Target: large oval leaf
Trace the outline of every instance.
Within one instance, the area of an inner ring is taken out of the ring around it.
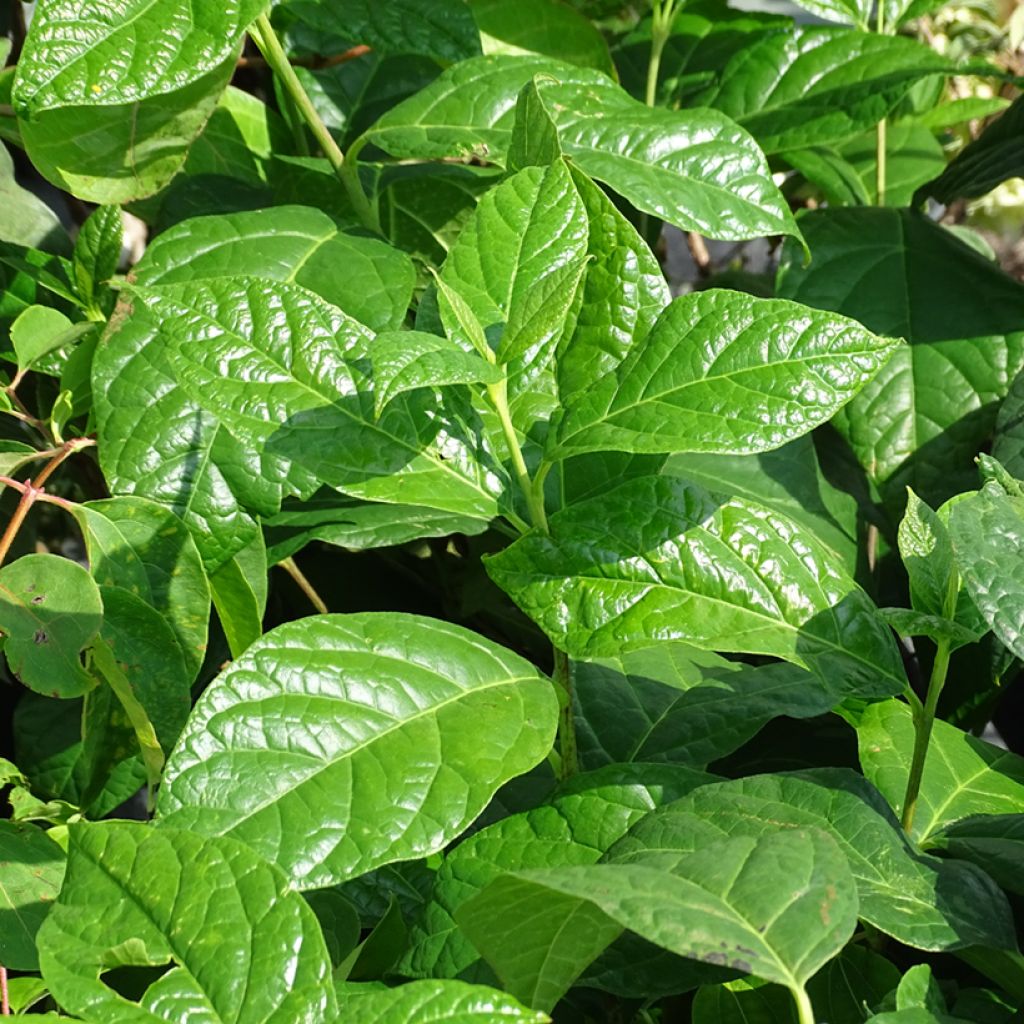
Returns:
[[[553,459],[591,451],[616,450],[643,453],[700,452],[742,454],[776,448],[826,421],[880,370],[898,343],[874,335],[852,320],[822,313],[789,301],[761,299],[738,292],[714,289],[685,296],[669,305],[647,336],[615,368],[572,399],[560,424],[550,455]]]
[[[112,822],[72,826],[66,882],[38,937],[42,974],[61,1007],[98,1024],[150,1024],[154,1020],[200,1020],[214,1024],[327,1024],[335,1019],[335,1002],[328,955],[316,916],[299,894],[289,892],[283,874],[240,843],[135,823]],[[149,985],[136,1003],[115,992],[99,976],[116,967],[156,967],[170,964],[170,969]]]
[[[711,650],[773,655],[809,668],[863,696],[889,696],[905,687],[904,669],[888,628],[869,599],[849,577],[834,554],[786,518],[746,500],[718,498],[694,484],[667,477],[644,477],[624,484],[605,495],[568,508],[550,518],[550,535],[531,533],[486,562],[489,574],[558,645],[577,658],[607,657],[659,641],[677,639]]]
[[[347,616],[319,616],[291,623],[267,633],[213,683],[200,700],[168,765],[158,807],[164,823],[209,834],[236,836],[285,869],[297,886],[306,889],[331,885],[392,861],[410,859],[438,851],[476,818],[500,784],[532,767],[547,754],[554,735],[558,707],[551,684],[527,661],[464,629],[438,621],[408,615],[367,613]]]

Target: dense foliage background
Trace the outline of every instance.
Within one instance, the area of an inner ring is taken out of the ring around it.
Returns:
[[[1019,98],[1024,8],[994,0],[799,0],[799,4],[602,0],[75,0],[10,1],[1,9],[0,158],[0,1014],[104,1022],[410,1022],[1004,1024],[1024,1009],[1019,917],[1024,875],[1024,482],[1024,99]]]

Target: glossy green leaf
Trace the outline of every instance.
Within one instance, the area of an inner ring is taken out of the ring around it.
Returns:
[[[795,0],[801,7],[820,17],[828,20],[856,26],[867,31],[871,28],[871,18],[874,6],[873,0]]]
[[[605,449],[652,453],[683,451],[740,454],[776,448],[826,421],[880,371],[897,346],[894,341],[872,335],[854,321],[820,314],[786,301],[760,299],[737,292],[715,289],[679,298],[666,309],[643,342],[635,346],[616,368],[569,402],[549,451],[550,458]]]
[[[550,75],[555,81],[539,81],[537,85],[556,121],[561,147],[586,173],[619,192],[639,210],[716,238],[748,239],[766,234],[797,234],[792,217],[770,177],[763,155],[746,131],[711,109],[680,112],[647,108],[603,75],[541,57],[487,56],[459,63],[415,96],[387,112],[364,137],[396,157],[443,157],[473,154],[501,161],[510,143],[518,93],[535,75]]]
[[[514,7],[499,0],[470,0],[469,5],[479,30],[484,54],[539,54],[572,64],[593,68],[614,75],[614,68],[607,44],[600,31],[589,19],[557,0],[519,0]]]
[[[949,496],[977,485],[973,460],[992,432],[999,403],[1024,361],[1024,287],[942,228],[912,211],[880,209],[818,210],[800,219],[814,259],[805,269],[800,251],[791,250],[780,272],[779,294],[815,307],[850,315],[877,333],[907,340],[877,376],[833,419],[871,479],[879,485],[883,497],[901,510],[907,485],[934,508]]]
[[[952,650],[977,642],[986,631],[973,631],[952,620],[939,615],[932,615],[902,608],[883,608],[879,611],[893,629],[902,637],[927,637],[936,643],[947,640]]]
[[[112,822],[71,827],[66,883],[38,938],[43,977],[61,1006],[98,1024],[187,1018],[199,1014],[209,1022],[330,1022],[336,1012],[328,955],[315,915],[299,894],[288,891],[285,876],[240,843],[135,823]],[[100,973],[122,966],[152,967],[171,965],[134,1003],[104,983]]]
[[[820,829],[829,833],[843,849],[857,883],[861,918],[907,945],[928,950],[955,949],[976,944],[1012,949],[1015,943],[1006,899],[984,873],[967,864],[945,861],[916,852],[883,799],[862,777],[847,769],[819,769],[800,773],[755,776],[706,786],[649,815],[609,852],[606,859],[628,864],[635,856],[643,864],[663,855],[669,864],[724,837],[740,835],[756,837],[786,829]]]
[[[531,911],[544,921],[543,905],[534,901],[545,893],[550,902],[549,915],[565,925],[545,952],[552,962],[586,951],[587,933],[573,925],[593,926],[595,910],[653,942],[686,957],[733,968],[799,991],[812,975],[843,947],[855,928],[858,896],[847,860],[834,840],[819,830],[781,831],[758,839],[746,836],[725,840],[670,863],[615,863],[531,871],[500,878],[462,908],[457,917],[512,991],[532,983],[538,974],[537,952],[524,945],[518,929],[527,923]],[[790,886],[765,886],[764,877],[786,877]],[[497,918],[506,923],[500,932],[487,924]]]
[[[951,614],[951,598],[955,600],[955,592],[950,593],[954,570],[953,547],[945,526],[937,514],[908,489],[908,503],[897,534],[900,555],[908,575],[912,606],[916,611],[936,616]]]
[[[482,520],[418,506],[365,502],[325,490],[321,495],[304,502],[285,502],[280,513],[263,521],[269,561],[274,564],[294,554],[310,542],[319,541],[355,551],[400,545],[414,540],[459,534],[474,535],[486,529],[488,524]]]
[[[746,500],[717,498],[693,483],[664,477],[643,477],[552,516],[549,535],[531,534],[486,561],[488,573],[558,645],[576,657],[607,657],[657,641],[679,639],[705,649],[774,655],[841,682],[863,696],[893,694],[905,686],[902,664],[888,629],[872,604],[826,548],[782,516]]]
[[[94,638],[102,623],[103,607],[98,588],[86,570],[76,563],[52,554],[30,554],[0,569],[0,631],[4,636],[4,653],[12,673],[29,687],[44,695],[67,698],[81,695],[96,684],[82,666],[80,653]]]
[[[81,504],[75,507],[74,513],[83,533],[92,577],[102,586],[122,588],[154,609],[169,627],[185,665],[191,674],[188,683],[196,676],[205,654],[210,604],[210,593],[199,552],[191,536],[181,521],[165,507],[138,497],[121,497]]]
[[[345,0],[344,6],[329,0],[288,0],[279,7],[281,19],[291,37],[301,45],[310,37],[321,45],[313,52],[342,52],[352,45],[364,44],[379,52],[400,55],[423,55],[445,64],[463,60],[480,54],[480,39],[472,13],[460,4],[454,5],[444,0],[393,0],[383,5],[367,0]]]
[[[298,285],[311,290],[375,331],[396,329],[402,324],[412,297],[415,275],[411,260],[405,254],[379,240],[345,233],[328,214],[312,207],[288,205],[265,210],[195,218],[177,225],[155,239],[134,271],[137,283],[151,287],[227,278],[241,274]]]
[[[233,834],[285,868],[297,886],[311,889],[355,877],[379,865],[422,856],[442,848],[478,815],[500,784],[534,766],[548,751],[555,729],[556,701],[549,682],[523,659],[459,627],[413,616],[367,614],[307,618],[275,629],[256,642],[204,692],[168,765],[158,807],[164,823],[212,834]],[[283,714],[291,724],[284,732],[277,726]]]
[[[692,769],[669,765],[609,765],[597,771],[578,775],[559,789],[550,801],[535,809],[505,818],[470,837],[447,854],[437,873],[431,894],[412,931],[410,950],[400,968],[412,976],[456,977],[477,961],[479,954],[454,921],[459,907],[504,872],[533,868],[596,863],[604,852],[647,812],[714,778]]]
[[[664,642],[611,658],[573,663],[578,741],[582,763],[595,767],[607,763],[647,762],[688,764],[701,767],[737,749],[773,718],[783,714],[796,718],[812,717],[831,709],[843,698],[834,680],[822,680],[794,666],[777,663],[758,667],[742,665],[680,643]]]
[[[494,384],[503,379],[502,370],[475,353],[466,351],[452,340],[417,331],[391,331],[378,334],[370,347],[370,357],[373,368],[375,415],[379,417],[386,405],[399,394],[421,388],[431,388],[449,385],[479,383]]]
[[[341,998],[342,1012],[368,1024],[407,1024],[412,1021],[422,1024],[508,1024],[513,1021],[528,1024],[545,1024],[549,1019],[546,1014],[529,1009],[506,993],[480,985],[472,985],[452,980],[420,980],[387,989],[370,989],[359,991],[353,987],[346,988]]]
[[[921,202],[926,196],[933,196],[939,203],[948,204],[958,198],[975,198],[985,195],[1004,181],[1024,175],[1024,143],[1021,136],[1024,131],[1024,102],[1019,98],[999,118],[986,127],[979,137],[960,150],[940,175],[920,188],[914,198],[915,202]]]
[[[915,82],[927,76],[953,72],[955,64],[932,49],[906,37],[823,27],[799,26],[788,32],[766,33],[753,40],[729,60],[713,85],[699,93],[696,102],[718,109],[748,131],[768,154],[841,141],[863,132],[887,115]]]
[[[413,503],[488,520],[497,513],[500,487],[472,424],[459,419],[458,395],[444,400],[424,391],[393,401],[378,420],[374,415],[366,365],[373,339],[365,327],[309,292],[292,285],[245,277],[135,290],[135,299],[166,326],[172,363],[191,398],[228,423],[232,434],[262,458],[284,466],[297,464],[306,475],[358,497]]]
[[[232,655],[237,657],[262,634],[262,621],[266,606],[268,561],[267,552],[262,532],[258,532],[253,541],[209,576],[211,596]]]
[[[806,435],[771,451],[745,456],[684,453],[671,455],[661,471],[663,475],[682,477],[697,483],[714,492],[730,494],[750,499],[782,513],[810,531],[839,555],[851,576],[856,572],[859,559],[863,557],[858,540],[858,508],[856,498],[827,480],[812,437]]]
[[[937,830],[960,819],[979,814],[1015,814],[1024,810],[1024,759],[968,734],[938,719],[934,724],[914,818],[913,837],[925,845]],[[910,708],[900,701],[886,701],[869,706],[862,715],[857,729],[862,767],[866,776],[886,798],[897,814],[901,812],[914,743],[914,731]]]
[[[89,328],[88,324],[75,325],[60,311],[49,306],[33,305],[25,309],[15,320],[10,329],[10,338],[21,370],[28,370],[48,355],[68,345]]]
[[[1002,643],[1019,656],[1024,655],[1024,632],[1021,615],[1024,610],[1024,563],[1020,560],[1024,552],[1024,499],[1004,494],[996,484],[987,484],[983,489],[956,502],[951,508],[949,526],[952,537],[957,566],[977,609]]]
[[[36,935],[60,889],[65,867],[65,853],[40,829],[30,825],[17,825],[7,821],[0,821],[0,965],[18,971],[38,971]]]
[[[116,273],[121,256],[123,233],[122,215],[120,209],[114,206],[102,206],[92,213],[82,226],[77,237],[72,258],[75,282],[82,299],[97,312],[104,314],[111,312],[113,303],[104,301],[101,297],[101,290]]]
[[[642,344],[671,297],[661,266],[648,246],[603,190],[578,169],[572,167],[573,182],[585,211],[589,234],[586,245],[588,262],[572,335],[565,337],[558,353],[556,370],[559,398],[566,405],[593,386],[595,381],[619,366],[633,347]]]

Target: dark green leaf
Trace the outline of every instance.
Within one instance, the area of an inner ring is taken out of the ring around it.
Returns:
[[[48,205],[34,193],[20,186],[15,178],[13,161],[7,148],[0,142],[0,230],[0,240],[20,246],[66,252],[70,246],[67,234],[58,217]]]
[[[476,818],[500,784],[534,766],[547,752],[555,729],[556,701],[550,684],[527,661],[459,627],[413,616],[370,614],[314,617],[282,626],[257,641],[205,691],[167,768],[158,806],[165,823],[217,835],[232,834],[283,866],[300,888],[316,888],[357,876],[381,864],[418,857],[440,849]],[[286,731],[278,728],[282,714],[291,723]]]
[[[95,638],[103,619],[103,608],[98,587],[86,570],[76,563],[52,554],[29,554],[0,569],[0,633],[5,634],[4,653],[11,671],[26,685],[44,695],[67,698],[82,695],[96,683],[82,667],[80,652]]]
[[[602,497],[583,502],[551,517],[551,535],[531,534],[487,561],[488,574],[538,623],[554,642],[577,658],[607,657],[660,640],[680,639],[705,649],[774,655],[810,669],[865,696],[896,693],[906,685],[902,664],[884,620],[827,549],[782,516],[742,499],[718,499],[695,484],[664,477],[646,477],[626,483]]]
[[[1006,891],[1024,896],[1024,813],[1008,813],[977,814],[951,822],[933,831],[927,840],[931,849],[942,851],[955,858],[972,862],[992,877]],[[1005,802],[995,799],[993,806]]]

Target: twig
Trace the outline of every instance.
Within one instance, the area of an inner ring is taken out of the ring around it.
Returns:
[[[703,237],[699,233],[691,231],[686,233],[687,245],[700,277],[705,278],[709,276],[711,267],[711,258]]]
[[[371,52],[371,47],[364,45],[357,45],[340,54],[322,56],[318,55],[301,58],[292,58],[288,61],[294,66],[316,69],[332,67],[352,60]],[[250,68],[263,69],[271,66],[264,56],[250,55],[239,57],[235,68],[246,69]]]
[[[329,611],[328,607],[311,583],[298,567],[293,558],[289,557],[276,564],[289,574],[317,611],[322,614],[327,614]]]

